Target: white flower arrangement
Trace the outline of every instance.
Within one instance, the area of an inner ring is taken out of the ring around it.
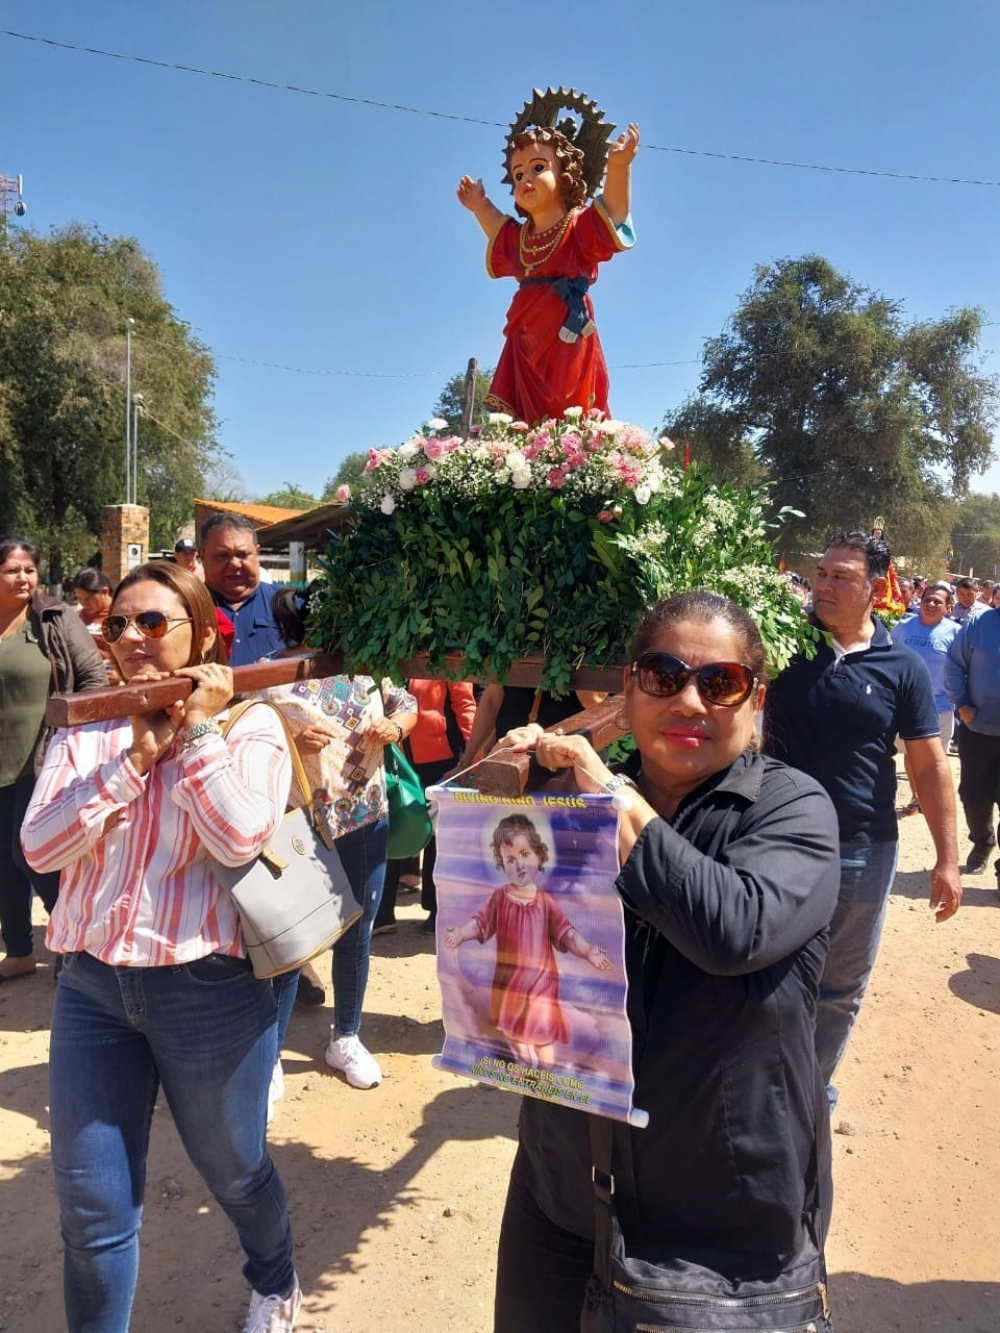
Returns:
[[[422,489],[431,485],[443,494],[482,498],[505,486],[518,491],[559,492],[576,501],[589,497],[606,499],[605,509],[630,497],[643,506],[665,487],[677,486],[672,468],[668,474],[663,447],[638,426],[603,419],[603,413],[570,407],[561,419],[552,418],[530,427],[501,412],[489,414],[487,425],[470,439],[439,433],[447,424],[436,418],[426,424],[434,433],[413,436],[396,449],[370,449],[364,475],[354,497],[358,507],[384,507],[383,497],[390,494],[398,504],[418,499]]]

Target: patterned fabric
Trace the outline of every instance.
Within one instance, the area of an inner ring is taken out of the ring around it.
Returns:
[[[143,778],[127,758],[133,732],[127,720],[114,720],[58,731],[50,744],[21,832],[28,863],[38,871],[62,870],[59,898],[48,924],[47,945],[56,953],[84,951],[110,965],[154,967],[187,963],[214,953],[242,956],[244,951],[235,908],[208,868],[209,856],[231,866],[244,864],[263,849],[286,808],[292,770],[282,727],[271,709],[248,709],[226,738],[209,733],[185,748],[176,746]]]
[[[374,823],[387,816],[383,743],[368,739],[368,728],[373,720],[417,711],[416,701],[409,692],[385,679],[379,688],[372,677],[340,675],[269,688],[257,696],[279,705],[295,736],[310,726],[327,726],[334,732],[329,742],[320,753],[303,755],[303,764],[314,795],[318,795],[327,820],[330,835],[334,838]]]

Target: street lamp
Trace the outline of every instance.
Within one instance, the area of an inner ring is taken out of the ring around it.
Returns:
[[[127,318],[125,322],[126,343],[125,442],[126,477],[125,488],[125,504],[134,503],[132,496],[132,483],[131,468],[132,462],[131,429],[132,402],[131,389],[131,336],[135,321],[131,318]]]
[[[132,425],[132,477],[133,493],[131,503],[138,504],[138,423],[140,414],[144,411],[144,395],[138,392],[132,395],[133,414]]]

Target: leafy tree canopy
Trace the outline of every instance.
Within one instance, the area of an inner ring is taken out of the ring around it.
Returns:
[[[451,434],[459,434],[461,430],[466,377],[466,371],[461,371],[451,378],[444,387],[431,414],[446,421]],[[481,420],[482,406],[489,389],[494,371],[491,367],[485,370],[477,369],[475,376],[474,403],[472,418],[473,424]]]
[[[441,393],[430,416],[443,419],[447,424],[447,433],[456,434],[461,432],[466,375],[466,371],[460,371],[448,381]],[[348,453],[341,462],[336,473],[327,480],[323,489],[322,502],[334,500],[337,487],[343,484],[356,488],[364,473],[367,457],[365,450]],[[493,369],[477,370],[475,378],[473,423],[482,419],[482,405],[492,380]]]
[[[955,506],[951,535],[951,570],[966,573],[971,567],[977,577],[995,579],[1000,560],[1000,496],[994,493],[990,495],[972,494]]]
[[[0,487],[0,530],[23,533],[47,554],[51,581],[60,581],[65,566],[91,558],[98,545],[102,506],[125,500],[125,320],[135,319],[132,341],[132,387],[143,394],[147,410],[140,419],[138,501],[151,509],[151,548],[172,546],[176,531],[191,517],[192,505],[218,452],[214,437],[216,421],[209,403],[215,371],[212,357],[163,297],[157,268],[133,238],[111,238],[75,224],[44,238],[24,230],[9,233],[0,252],[0,454],[5,482]]]
[[[343,484],[355,487],[363,474],[367,458],[366,452],[357,451],[348,454],[341,462],[336,473],[328,479],[324,487],[321,499],[325,502],[334,500],[337,487]]]
[[[267,505],[292,509],[307,509],[315,507],[319,502],[315,496],[291,482],[286,482],[282,487],[275,491],[259,497],[257,503]]]
[[[666,419],[667,430],[682,442],[686,430],[696,459],[703,455],[721,477],[751,481],[751,454],[765,470],[775,507],[792,506],[806,515],[788,526],[788,547],[797,553],[818,549],[832,527],[870,527],[875,516],[884,516],[891,547],[922,565],[939,564],[947,549],[952,497],[966,494],[970,476],[986,467],[993,458],[991,435],[997,404],[997,379],[982,374],[975,354],[982,324],[981,312],[964,308],[937,320],[907,323],[900,303],[850,281],[819,256],[809,255],[757,267],[754,285],[744,293],[726,331],[706,344],[699,396]]]

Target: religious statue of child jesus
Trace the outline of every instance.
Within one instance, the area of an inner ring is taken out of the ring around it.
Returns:
[[[463,176],[457,191],[459,202],[473,213],[488,238],[486,263],[490,277],[513,277],[519,282],[504,328],[505,343],[485,404],[529,423],[562,415],[567,407],[596,408],[608,415],[609,374],[595,326],[588,288],[596,281],[598,265],[634,243],[630,214],[631,166],[639,144],[639,128],[634,123],[609,146],[602,192],[585,208],[584,153],[559,129],[533,126],[511,136],[506,151],[507,178],[512,184],[515,209],[524,222],[504,214],[488,199],[482,181]]]

